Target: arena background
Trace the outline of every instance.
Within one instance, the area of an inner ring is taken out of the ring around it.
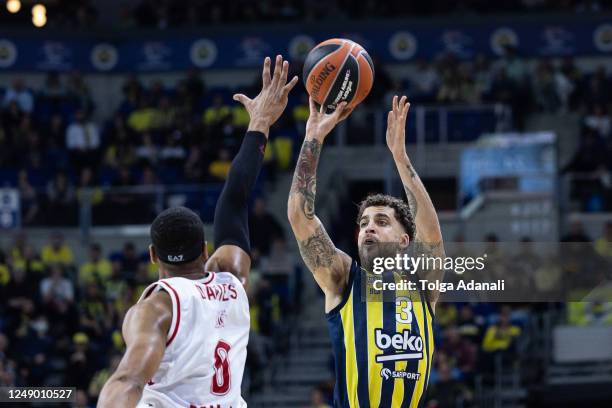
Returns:
[[[230,97],[236,89],[253,96],[258,90],[262,58],[280,53],[290,60],[293,73],[301,74],[301,60],[315,43],[331,37],[346,37],[361,43],[373,57],[377,75],[372,93],[325,145],[319,169],[317,210],[338,247],[354,255],[356,204],[369,192],[403,193],[384,141],[385,117],[393,94],[407,94],[412,105],[408,121],[408,151],[437,208],[446,242],[480,242],[489,248],[517,242],[582,242],[590,251],[585,258],[558,266],[580,277],[598,258],[609,278],[612,249],[612,167],[611,118],[612,16],[606,0],[403,1],[287,0],[250,2],[209,0],[47,1],[33,11],[34,2],[11,0],[0,7],[0,385],[61,385],[78,387],[78,407],[92,406],[123,350],[120,330],[123,314],[157,273],[147,262],[148,224],[162,208],[180,204],[193,208],[205,219],[209,238],[214,205],[249,118]],[[612,402],[612,302],[440,303],[436,315],[436,348],[427,407],[611,406]],[[271,132],[270,145],[250,214],[254,264],[249,291],[252,325],[246,374],[243,383],[244,398],[254,407],[324,407],[331,403],[333,364],[324,315],[323,298],[301,260],[286,218],[287,193],[309,110],[301,83],[292,93],[285,114]],[[498,265],[506,276],[517,272],[519,260],[504,253]],[[537,269],[526,269],[538,286]]]

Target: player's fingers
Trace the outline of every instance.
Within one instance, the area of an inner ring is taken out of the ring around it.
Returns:
[[[406,117],[410,109],[411,104],[408,102],[407,101],[404,107],[403,106],[402,114],[405,118]]]
[[[394,119],[394,113],[393,111],[389,111],[388,113],[387,122],[387,128],[390,128],[392,126]]]
[[[262,78],[263,86],[266,87],[270,85],[271,81],[270,73],[271,59],[267,56],[264,61],[264,66],[262,72]]]
[[[286,85],[287,81],[289,67],[289,63],[288,61],[284,61],[282,67],[281,75],[279,85],[282,86]]]
[[[334,116],[336,120],[340,120],[341,116],[342,117],[346,110],[348,104],[346,103],[348,102],[341,102],[336,108],[334,112],[333,111],[333,116]]]
[[[407,98],[405,95],[401,97],[398,107],[401,113],[402,111],[403,113],[404,106],[406,102]]]
[[[298,76],[294,76],[290,82],[288,83],[283,87],[283,91],[284,95],[288,95],[289,92],[294,88],[298,81]]]
[[[394,95],[392,101],[392,111],[395,112],[397,111],[397,106],[398,96],[396,95]]]
[[[325,111],[324,104],[321,104],[320,106],[319,113],[321,114],[325,114]]]
[[[351,114],[354,109],[354,107],[348,108],[350,107],[346,107],[341,115],[339,119],[340,122],[344,120]]]
[[[309,102],[310,114],[316,113],[317,111],[316,105],[314,99],[311,97],[309,97]]]
[[[234,94],[233,96],[233,100],[237,101],[244,105],[246,108],[247,104],[251,101],[246,95],[242,94]]]
[[[276,86],[278,86],[282,70],[282,56],[277,54],[274,70],[272,81],[272,86],[278,87]]]

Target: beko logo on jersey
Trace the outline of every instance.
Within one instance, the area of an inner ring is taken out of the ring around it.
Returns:
[[[236,289],[233,284],[228,284],[206,285],[203,288],[202,285],[196,284],[196,288],[197,288],[201,296],[205,300],[209,300],[226,301],[233,300],[237,298],[237,293]]]
[[[376,356],[376,362],[381,363],[381,362],[390,361],[421,359],[423,356],[423,339],[418,335],[411,335],[409,330],[403,330],[402,333],[396,333],[392,335],[385,334],[381,329],[375,329],[375,343],[378,348],[383,351],[386,351],[390,349],[391,353],[385,353]]]

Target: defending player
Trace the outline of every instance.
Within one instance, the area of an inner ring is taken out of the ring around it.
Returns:
[[[405,252],[409,245],[419,245],[419,252],[434,257],[444,257],[440,226],[434,207],[406,152],[405,141],[405,126],[409,105],[403,96],[400,102],[395,96],[389,113],[386,138],[401,177],[410,206],[401,200],[380,194],[367,197],[360,205],[358,220],[359,229],[358,242],[360,264],[335,247],[315,213],[316,169],[323,142],[336,124],[351,113],[341,104],[334,113],[326,114],[317,110],[311,99],[305,138],[295,172],[288,203],[288,215],[303,258],[325,295],[325,309],[335,357],[336,385],[334,399],[334,407],[418,407],[424,403],[434,346],[432,331],[433,312],[439,293],[418,291],[399,293],[392,292],[393,299],[362,298],[362,290],[371,288],[365,280],[371,278],[373,258],[380,255]],[[436,270],[420,277],[427,279],[441,279],[444,271]],[[387,280],[397,278],[396,273],[381,274]]]
[[[249,127],[240,150],[234,160],[227,180],[216,207],[214,225],[216,251],[208,258],[202,223],[196,214],[183,207],[170,209],[161,213],[151,225],[150,260],[159,265],[159,280],[146,289],[138,302],[127,313],[122,327],[127,349],[118,368],[103,388],[98,407],[203,407],[236,408],[247,406],[239,394],[245,362],[249,328],[249,310],[247,296],[241,284],[246,284],[250,268],[247,203],[260,170],[270,127],[280,116],[286,107],[288,94],[297,82],[297,76],[287,83],[288,63],[279,55],[276,59],[274,74],[270,76],[270,59],[266,58],[263,69],[263,86],[259,95],[252,100],[241,94],[234,95],[234,99],[243,104],[250,115]]]

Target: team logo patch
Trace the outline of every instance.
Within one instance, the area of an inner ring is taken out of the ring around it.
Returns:
[[[394,379],[401,379],[418,380],[420,376],[420,373],[409,372],[405,371],[395,371],[388,368],[383,368],[380,373],[381,377],[385,380]]]
[[[301,60],[305,59],[307,55],[310,51],[315,45],[315,41],[310,36],[304,35],[299,35],[292,38],[289,45],[289,53],[292,58]]]
[[[593,36],[593,40],[596,47],[599,51],[606,52],[612,52],[612,24],[603,24],[598,27],[594,32]]]
[[[216,46],[214,42],[208,39],[202,39],[195,41],[192,45],[190,51],[190,57],[193,64],[197,67],[201,68],[205,68],[213,65],[217,58],[218,51]]]
[[[92,49],[90,57],[92,65],[98,70],[103,71],[108,71],[113,69],[117,64],[119,57],[116,47],[110,44],[106,43],[102,43],[97,45]]]
[[[389,41],[389,51],[393,57],[399,60],[408,60],[412,58],[416,53],[418,48],[417,41],[414,35],[409,32],[405,31],[401,31],[394,34]]]
[[[218,312],[216,320],[215,328],[223,328],[225,325],[225,321],[227,314],[228,313],[224,310],[222,310]]]
[[[517,34],[512,28],[502,27],[495,30],[491,35],[490,40],[490,44],[491,48],[496,55],[501,56],[505,55],[505,48],[509,46],[514,47],[518,47],[519,43],[519,39]]]

